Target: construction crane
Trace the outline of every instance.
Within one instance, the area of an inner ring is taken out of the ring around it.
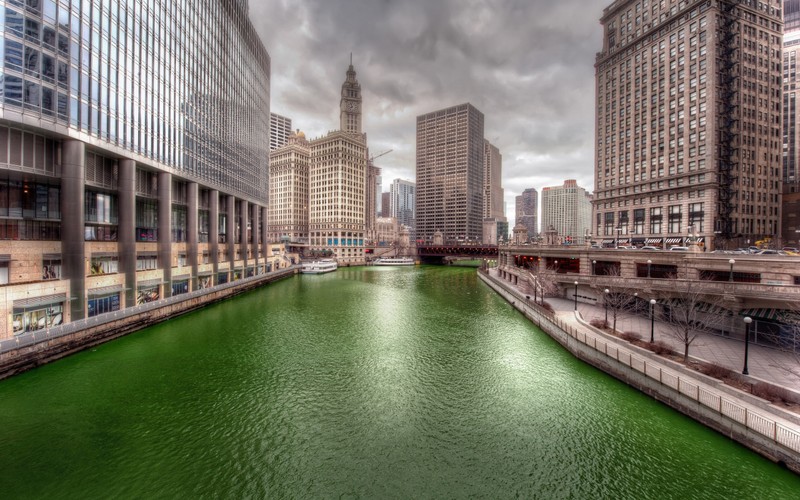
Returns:
[[[393,150],[394,149],[390,149],[388,150],[383,152],[376,155],[374,155],[369,158],[369,162],[372,163],[376,159],[392,152]]]

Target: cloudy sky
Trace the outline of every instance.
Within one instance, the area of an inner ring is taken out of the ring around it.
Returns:
[[[371,154],[394,150],[375,162],[382,170],[384,191],[395,178],[415,180],[415,125],[417,115],[469,101],[485,115],[485,137],[499,148],[503,156],[503,180],[507,215],[513,224],[515,196],[526,188],[559,185],[566,179],[575,178],[581,186],[593,191],[594,58],[601,47],[602,34],[599,19],[609,0],[250,0],[250,16],[272,58],[271,111],[287,116],[312,139],[338,127],[340,91],[351,53],[363,95],[363,124]]]

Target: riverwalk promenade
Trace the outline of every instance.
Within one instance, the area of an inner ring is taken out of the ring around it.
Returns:
[[[785,464],[796,473],[800,473],[800,415],[776,406],[651,352],[590,326],[589,322],[595,318],[605,319],[605,309],[587,304],[579,304],[577,314],[572,300],[553,298],[544,299],[554,308],[552,313],[535,304],[523,289],[502,278],[497,268],[481,272],[483,280],[510,303],[576,356],[771,459]],[[798,386],[798,362],[791,354],[758,346],[750,346],[750,382],[765,381],[796,391]],[[690,357],[703,360],[740,372],[742,367],[744,343],[706,335],[697,339],[690,349]],[[623,317],[618,314],[617,331],[634,331],[644,339],[649,339],[650,319],[627,314]],[[682,344],[668,337],[667,325],[657,322],[656,339],[667,342],[682,354]]]

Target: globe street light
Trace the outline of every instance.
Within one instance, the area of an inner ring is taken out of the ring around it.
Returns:
[[[748,316],[744,318],[745,328],[745,341],[744,364],[742,374],[748,375],[748,361],[749,339],[750,325],[752,322],[752,318]]]
[[[596,260],[592,260],[592,275],[595,275],[596,271],[596,265],[597,261]]]
[[[651,299],[650,301],[651,329],[651,336],[650,343],[654,343],[654,308],[656,303],[656,299]]]
[[[609,288],[604,290],[605,296],[604,300],[605,308],[605,320],[606,326],[608,323],[608,295],[610,292]]]
[[[651,278],[651,270],[652,260],[648,259],[647,262],[647,277],[648,279]]]
[[[577,311],[577,307],[578,295],[577,296],[578,290],[578,281],[574,281],[575,288],[574,295],[574,310]]]
[[[730,266],[729,282],[733,282],[734,280],[733,269],[734,263],[735,265],[735,260],[731,258],[728,262],[729,262]]]

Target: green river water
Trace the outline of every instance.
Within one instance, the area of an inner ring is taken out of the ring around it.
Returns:
[[[345,268],[323,276],[297,276],[83,352],[0,383],[0,498],[363,498],[692,498],[781,499],[800,498],[800,478],[577,360],[476,279],[476,269],[420,266],[412,268]]]

